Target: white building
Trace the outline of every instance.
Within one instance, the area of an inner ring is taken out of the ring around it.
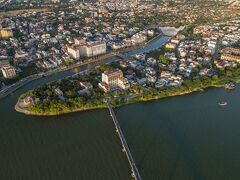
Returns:
[[[81,45],[80,47],[80,51],[81,57],[92,57],[93,56],[92,49],[89,45],[83,44],[85,45]]]
[[[136,34],[135,34],[131,37],[131,41],[135,44],[139,44],[144,42],[148,39],[147,38],[145,35],[138,33]]]
[[[99,42],[90,42],[83,44],[81,44],[80,49],[81,58],[82,57],[90,57],[100,55],[106,53],[106,43],[104,42],[97,41]]]
[[[92,49],[92,52],[93,56],[94,56],[106,53],[106,43],[104,42],[97,42],[90,44],[90,45]]]
[[[86,43],[86,41],[84,39],[80,38],[74,38],[74,44],[77,45],[81,45]]]
[[[4,77],[7,78],[12,78],[16,76],[15,68],[14,67],[9,65],[10,66],[6,66],[2,67],[2,70],[1,68]]]
[[[52,3],[60,3],[60,0],[51,0]]]
[[[75,59],[80,59],[80,48],[76,46],[67,46],[67,50],[70,55]]]
[[[124,76],[123,78],[123,74],[121,70],[119,69],[113,69],[115,70],[106,71],[103,73],[102,74],[102,82],[104,82],[109,86],[113,88],[120,87],[118,88],[124,89],[124,90],[129,88],[130,86],[127,79]]]

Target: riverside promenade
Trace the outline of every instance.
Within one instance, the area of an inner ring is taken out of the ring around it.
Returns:
[[[132,173],[132,177],[136,180],[141,180],[141,177],[138,170],[136,165],[132,156],[129,148],[126,141],[120,126],[116,116],[112,108],[112,106],[110,102],[108,101],[110,100],[106,100],[107,105],[111,116],[115,126],[117,134],[118,134],[122,145],[123,151],[124,152],[125,152],[129,163],[131,168]]]

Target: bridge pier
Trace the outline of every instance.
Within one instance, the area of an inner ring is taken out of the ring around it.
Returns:
[[[131,171],[131,176],[134,178],[136,178],[134,173],[135,172]]]

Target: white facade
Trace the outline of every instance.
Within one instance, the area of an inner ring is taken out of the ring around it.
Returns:
[[[75,59],[80,59],[80,49],[78,47],[72,46],[68,46],[67,49],[68,53]]]
[[[113,86],[118,86],[118,79],[122,77],[123,77],[122,71],[118,69],[110,71],[104,71],[106,72],[102,73],[102,82],[106,82],[108,85]]]
[[[80,48],[80,51],[81,57],[92,57],[93,56],[92,49],[90,46],[86,45],[82,45]]]
[[[4,77],[7,78],[12,78],[16,76],[15,68],[12,66],[4,66],[3,68],[2,66],[2,70],[1,68]]]
[[[106,43],[105,42],[101,42],[99,43],[94,43],[92,46],[92,50],[93,56],[94,56],[106,53]]]
[[[130,86],[127,79],[124,76],[123,78],[123,74],[121,70],[119,69],[115,69],[110,71],[104,71],[106,72],[102,73],[102,82],[104,82],[111,87],[118,87],[125,90],[126,88],[127,90]]]
[[[82,44],[80,47],[80,51],[81,57],[90,57],[95,56],[106,53],[106,43],[104,42],[93,42],[95,43],[90,43]]]
[[[138,33],[136,34],[131,37],[131,41],[135,44],[139,44],[144,42],[148,39],[147,38],[145,35]]]

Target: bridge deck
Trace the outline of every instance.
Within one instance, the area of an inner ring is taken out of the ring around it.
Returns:
[[[141,177],[135,163],[130,151],[130,150],[128,146],[124,136],[122,132],[121,128],[117,119],[111,105],[109,101],[106,102],[111,116],[113,121],[118,134],[122,144],[123,148],[126,153],[127,158],[131,168],[132,172],[132,175],[133,173],[135,179],[137,180],[141,180]]]

